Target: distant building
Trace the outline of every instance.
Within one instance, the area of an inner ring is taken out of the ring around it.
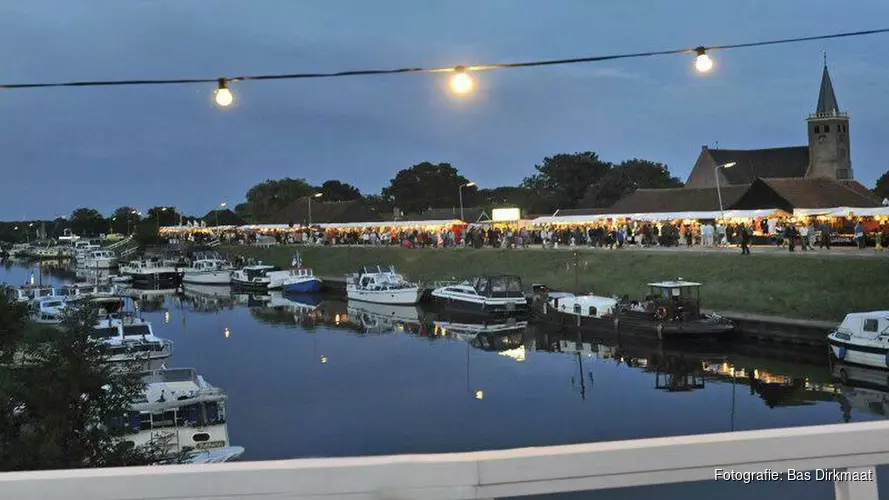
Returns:
[[[825,62],[816,110],[806,118],[809,145],[750,150],[734,150],[703,147],[684,189],[640,189],[624,197],[608,209],[612,213],[632,213],[706,211],[718,210],[720,206],[725,209],[748,209],[775,208],[790,210],[795,208],[870,207],[880,206],[881,202],[869,189],[854,180],[850,157],[848,128],[849,116],[840,110],[826,63]],[[729,163],[735,163],[731,168],[715,168]],[[717,175],[720,189],[717,193]]]
[[[848,130],[849,120],[848,114],[840,110],[826,63],[823,72],[818,100],[815,110],[807,119],[808,146],[798,146],[751,150],[712,149],[704,146],[686,183],[688,188],[711,188],[716,186],[716,174],[721,186],[751,184],[755,179],[792,178],[827,178],[839,180],[854,180],[851,162],[850,147]],[[736,162],[734,167],[716,169],[715,166]]]

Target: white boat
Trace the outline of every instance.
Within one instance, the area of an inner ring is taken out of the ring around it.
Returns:
[[[269,273],[280,271],[280,269],[274,266],[266,265],[261,263],[254,265],[246,266],[241,269],[231,272],[231,284],[236,287],[253,289],[268,290],[272,281]]]
[[[22,303],[45,297],[59,296],[60,294],[56,288],[47,286],[43,286],[25,285],[26,286],[14,287],[6,287],[7,297],[13,301]]]
[[[529,303],[524,294],[520,277],[508,275],[497,275],[486,277],[478,277],[459,283],[445,283],[435,288],[431,293],[435,300],[449,307],[463,311],[481,314],[507,314],[517,312],[529,312]]]
[[[153,259],[143,260],[133,261],[120,266],[119,271],[120,275],[131,277],[134,284],[156,286],[160,288],[168,287],[175,288],[181,281],[183,275],[181,268]]]
[[[848,313],[837,329],[828,335],[828,340],[832,354],[838,359],[846,363],[882,368],[889,368],[889,311],[874,311],[870,312]]]
[[[32,245],[25,243],[18,243],[14,244],[10,250],[10,255],[14,257],[21,258],[29,256],[33,250]]]
[[[59,260],[72,258],[74,255],[74,251],[72,247],[66,246],[47,246],[43,247],[35,247],[31,252],[31,256],[37,259],[43,260],[48,259],[59,259]]]
[[[163,360],[170,357],[172,353],[172,342],[155,336],[151,324],[145,320],[129,315],[125,315],[120,317],[110,316],[106,319],[102,319],[94,328],[90,336],[102,340],[109,348],[110,354],[109,362],[125,362],[132,361],[147,362]]]
[[[423,294],[423,290],[418,284],[407,282],[402,275],[398,274],[392,266],[386,271],[378,265],[374,267],[364,267],[360,273],[347,276],[346,290],[348,299],[385,304],[418,304]]]
[[[31,318],[35,323],[47,325],[57,325],[62,323],[64,311],[68,304],[65,297],[57,296],[47,296],[39,298],[33,300],[30,305],[31,311]]]
[[[134,403],[127,414],[127,426],[131,434],[123,438],[136,446],[149,445],[158,446],[167,459],[174,462],[180,460],[187,463],[218,463],[236,459],[244,452],[244,448],[231,446],[227,430],[225,404],[227,397],[222,390],[210,384],[192,368],[156,370],[144,373],[142,379],[146,385],[141,398]]]
[[[83,239],[74,242],[74,253],[75,259],[79,262],[84,259],[87,258],[90,252],[101,249],[101,241],[96,239]]]
[[[78,259],[78,265],[83,268],[88,269],[109,269],[117,266],[117,256],[113,251],[105,250],[91,250],[84,255],[82,259]]]
[[[212,285],[229,285],[231,282],[231,277],[233,268],[227,261],[218,258],[201,256],[192,262],[190,266],[184,268],[182,281],[186,283]]]

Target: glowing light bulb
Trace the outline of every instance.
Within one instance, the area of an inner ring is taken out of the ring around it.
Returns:
[[[232,92],[228,87],[226,80],[221,78],[219,80],[219,84],[214,96],[216,104],[221,107],[225,107],[229,106],[233,103],[234,97]]]
[[[484,392],[480,390],[477,390],[475,394],[475,399],[480,400],[482,400],[484,397]]]
[[[703,47],[699,47],[696,49],[697,56],[695,60],[695,67],[698,72],[705,73],[711,71],[714,65],[712,58],[708,55]]]
[[[471,92],[474,87],[474,83],[472,79],[465,71],[463,67],[455,67],[455,73],[451,79],[449,84],[452,91],[458,95],[465,95]]]
[[[320,359],[322,364],[326,364],[328,360],[329,359],[325,356],[321,356],[321,358]]]

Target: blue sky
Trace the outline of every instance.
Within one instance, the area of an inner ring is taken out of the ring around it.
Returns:
[[[52,217],[86,205],[107,213],[119,206],[173,205],[188,213],[202,214],[221,202],[238,203],[251,185],[268,178],[303,177],[315,183],[337,178],[354,184],[366,193],[377,193],[401,169],[421,161],[448,161],[483,187],[517,184],[545,155],[591,150],[610,162],[636,157],[662,162],[684,180],[704,143],[731,149],[805,145],[804,116],[814,109],[820,80],[822,49],[826,49],[840,106],[851,114],[852,160],[856,178],[869,187],[889,166],[889,91],[889,66],[885,65],[889,34],[867,37],[714,53],[717,67],[705,78],[694,73],[691,57],[678,56],[474,74],[478,91],[466,99],[450,96],[443,75],[346,78],[308,81],[245,82],[235,85],[236,106],[221,111],[212,104],[212,86],[125,87],[0,91],[0,220]],[[887,27],[889,3],[884,0],[693,1],[485,0],[12,0],[0,4],[0,83],[106,79],[192,77],[413,66],[436,66],[584,56],[761,40]]]

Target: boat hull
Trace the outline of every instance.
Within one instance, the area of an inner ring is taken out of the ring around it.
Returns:
[[[830,338],[829,342],[831,353],[835,358],[845,363],[884,369],[889,369],[889,346],[885,347],[870,345],[864,345],[832,338]]]
[[[257,291],[259,290],[266,291],[270,289],[270,281],[248,281],[240,280],[234,277],[232,277],[230,282],[233,287],[243,290],[252,290]]]
[[[186,272],[183,276],[182,280],[184,283],[218,285],[227,285],[231,283],[231,271],[204,271],[202,272],[196,272],[192,273]]]
[[[351,285],[347,287],[347,299],[352,300],[382,304],[399,305],[410,305],[417,304],[420,300],[423,294],[423,290],[418,287],[413,287],[400,289],[380,290],[362,290]]]
[[[475,300],[456,297],[450,297],[438,295],[433,292],[432,296],[435,303],[439,304],[443,309],[463,315],[470,315],[492,317],[502,317],[526,315],[530,313],[530,306],[527,300],[523,298],[519,300],[512,298],[480,298]]]
[[[282,290],[286,293],[314,293],[321,290],[322,283],[320,279],[313,278],[291,283],[286,283],[282,285]]]
[[[133,285],[152,285],[161,288],[174,288],[182,282],[182,272],[162,271],[159,272],[137,273],[130,274]]]

